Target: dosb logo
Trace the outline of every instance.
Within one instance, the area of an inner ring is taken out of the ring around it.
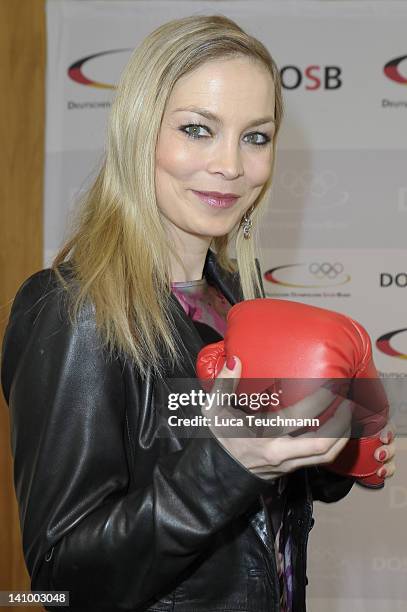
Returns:
[[[388,287],[392,286],[401,287],[407,287],[407,273],[401,272],[396,274],[386,273],[380,273],[380,287]]]
[[[338,66],[329,66],[311,65],[303,69],[295,65],[287,65],[280,70],[280,74],[283,88],[290,90],[298,89],[303,83],[306,90],[320,90],[318,89],[332,90],[339,89],[342,85],[342,69]]]

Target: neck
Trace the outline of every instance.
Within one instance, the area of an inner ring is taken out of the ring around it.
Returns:
[[[171,271],[171,278],[172,282],[185,282],[202,279],[203,274],[203,270],[208,250],[212,241],[212,237],[193,235],[186,232],[177,231],[173,231],[172,236],[175,250],[181,261],[181,263],[170,253]]]

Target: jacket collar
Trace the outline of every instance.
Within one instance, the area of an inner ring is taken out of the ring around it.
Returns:
[[[208,250],[204,266],[203,274],[209,284],[214,285],[220,290],[229,302],[233,305],[243,300],[243,296],[240,285],[238,273],[231,273],[226,271],[218,264],[216,256],[214,252],[209,249]]]
[[[204,275],[209,284],[216,285],[232,305],[243,300],[244,299],[243,294],[241,289],[239,273],[231,273],[224,270],[217,262],[216,254],[212,251],[209,248],[204,266]],[[257,257],[255,261],[260,285],[261,292],[260,297],[265,298],[266,296],[264,289],[262,278],[260,265]]]

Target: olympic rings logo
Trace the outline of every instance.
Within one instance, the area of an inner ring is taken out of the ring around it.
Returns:
[[[314,262],[309,265],[309,272],[314,276],[319,279],[324,278],[334,279],[343,272],[344,268],[342,264],[338,262],[331,264],[327,262],[319,263]]]
[[[307,288],[323,288],[342,285],[350,281],[351,276],[345,273],[343,264],[339,262],[332,263],[326,262],[313,262],[309,264],[289,264],[275,267],[265,272],[263,277],[269,282],[286,287]],[[300,273],[298,282],[288,281],[284,280],[284,274],[287,272],[295,272],[296,268]]]

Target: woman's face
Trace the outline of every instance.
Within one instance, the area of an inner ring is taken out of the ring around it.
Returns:
[[[262,65],[245,57],[210,61],[177,81],[172,92],[164,114],[156,150],[156,194],[160,210],[176,234],[185,233],[196,236],[210,238],[224,235],[231,231],[256,199],[270,174],[273,155],[272,142],[275,129],[274,120],[275,93],[272,77]],[[235,194],[236,198],[221,198],[218,194]],[[201,196],[195,192],[207,192]]]

